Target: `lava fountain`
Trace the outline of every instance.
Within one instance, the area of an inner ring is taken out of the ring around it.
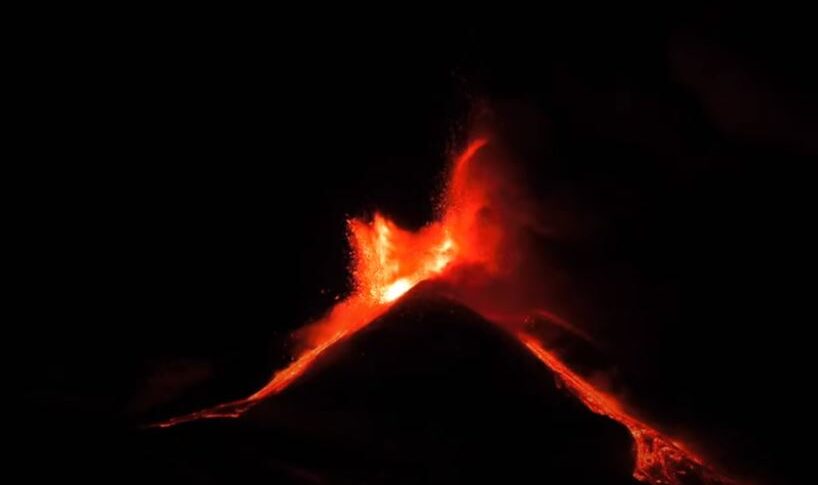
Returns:
[[[330,309],[324,317],[306,326],[300,333],[301,350],[288,366],[276,372],[266,385],[248,397],[158,423],[156,427],[164,428],[199,419],[237,417],[259,402],[286,389],[326,350],[369,324],[387,311],[397,300],[420,282],[435,279],[447,281],[450,286],[462,282],[464,274],[478,274],[482,280],[504,283],[511,278],[507,272],[507,256],[516,253],[514,232],[519,226],[519,214],[527,215],[525,208],[498,209],[498,205],[509,205],[508,179],[496,170],[497,160],[485,155],[488,138],[475,138],[453,162],[438,219],[415,232],[402,229],[378,212],[370,220],[352,219],[348,221],[349,239],[353,256],[353,292]],[[625,426],[634,438],[636,456],[633,476],[640,481],[655,485],[687,483],[691,476],[698,483],[736,483],[718,473],[684,445],[628,413],[618,399],[596,388],[571,369],[533,334],[526,331],[525,322],[532,316],[546,315],[562,327],[572,329],[571,324],[540,308],[517,306],[513,312],[497,313],[483,299],[472,298],[465,291],[459,300],[490,320],[500,324],[518,338],[522,345],[554,373],[570,391],[592,412],[609,417]]]

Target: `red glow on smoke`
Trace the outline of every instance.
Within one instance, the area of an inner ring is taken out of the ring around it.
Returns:
[[[684,446],[627,413],[616,398],[597,389],[572,370],[535,337],[520,330],[528,317],[542,317],[586,340],[592,341],[592,337],[556,315],[532,306],[524,299],[510,303],[485,298],[497,293],[476,288],[527,285],[514,272],[523,249],[519,247],[517,233],[531,218],[528,209],[519,206],[515,185],[502,169],[502,157],[493,152],[487,153],[487,138],[478,138],[471,142],[453,164],[440,216],[437,220],[415,232],[402,229],[384,216],[376,213],[371,220],[352,219],[348,222],[350,243],[354,259],[353,272],[354,292],[339,302],[322,318],[306,327],[301,334],[303,348],[291,364],[277,372],[263,388],[244,399],[169,420],[156,426],[166,427],[197,419],[236,417],[260,401],[285,389],[303,373],[327,349],[366,326],[388,310],[402,296],[420,282],[433,279],[443,280],[452,288],[456,298],[485,317],[511,330],[528,350],[560,378],[567,389],[595,413],[606,416],[624,425],[634,438],[636,455],[634,478],[652,484],[682,484],[690,476],[698,477],[699,483],[729,483]]]

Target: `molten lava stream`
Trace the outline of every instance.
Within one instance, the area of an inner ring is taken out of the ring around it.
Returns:
[[[596,389],[568,367],[552,353],[545,349],[537,339],[525,333],[520,333],[516,336],[535,356],[557,375],[570,391],[595,413],[606,416],[624,425],[630,432],[634,440],[636,451],[636,461],[634,475],[638,480],[654,484],[672,484],[683,483],[686,476],[697,476],[700,482],[717,484],[734,482],[720,475],[708,467],[700,457],[685,449],[683,445],[663,435],[653,428],[627,414],[616,399]]]
[[[354,258],[354,292],[337,304],[321,319],[309,325],[304,333],[304,349],[290,365],[278,371],[264,387],[246,398],[161,422],[155,427],[165,427],[200,419],[237,417],[262,400],[282,391],[302,375],[324,351],[371,323],[384,313],[402,296],[420,282],[443,276],[453,267],[466,266],[482,268],[487,276],[501,273],[500,254],[517,248],[508,248],[511,238],[505,237],[511,230],[501,218],[487,219],[485,213],[496,202],[493,196],[499,185],[497,171],[482,172],[474,167],[473,158],[488,141],[481,138],[472,142],[452,166],[441,218],[416,232],[404,231],[382,215],[376,214],[370,222],[354,218],[348,222],[349,238]],[[636,450],[635,479],[653,484],[684,484],[688,477],[695,477],[696,483],[734,483],[711,470],[700,458],[681,445],[625,412],[617,400],[596,389],[549,351],[533,336],[522,332],[515,335],[527,349],[560,378],[571,392],[594,413],[606,416],[624,425],[633,436]],[[574,332],[581,332],[567,322],[543,310],[531,309],[529,315],[545,315]]]

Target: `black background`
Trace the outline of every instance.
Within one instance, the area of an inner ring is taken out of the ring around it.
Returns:
[[[18,321],[26,342],[24,414],[32,423],[32,456],[46,459],[57,436],[104,434],[146,420],[155,404],[174,411],[172,403],[138,404],[154,376],[173,368],[201,378],[188,386],[188,400],[202,406],[247,394],[287,359],[290,332],[321,313],[348,290],[345,218],[381,210],[406,227],[419,227],[432,217],[446,161],[468,136],[468,120],[477,105],[491,107],[510,133],[523,133],[519,156],[541,205],[559,215],[561,232],[542,250],[559,262],[564,311],[581,315],[610,346],[635,407],[668,430],[687,439],[733,473],[775,483],[796,482],[805,468],[810,376],[813,198],[817,131],[813,41],[807,15],[762,7],[598,10],[511,15],[475,12],[438,20],[362,13],[356,22],[268,13],[164,12],[79,13],[76,22],[51,12],[44,35],[21,36],[21,45],[34,48],[18,71],[25,85],[17,127],[24,128],[23,173],[11,211],[23,221],[20,288],[30,296]]]

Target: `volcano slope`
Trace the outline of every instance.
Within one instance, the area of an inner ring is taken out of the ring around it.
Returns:
[[[610,419],[593,413],[558,385],[554,375],[511,335],[459,304],[418,287],[375,322],[327,351],[303,376],[283,392],[266,399],[237,419],[190,422],[170,429],[146,431],[140,439],[156,467],[149,475],[186,480],[229,482],[262,479],[282,483],[564,483],[633,484],[633,443],[626,429]]]

